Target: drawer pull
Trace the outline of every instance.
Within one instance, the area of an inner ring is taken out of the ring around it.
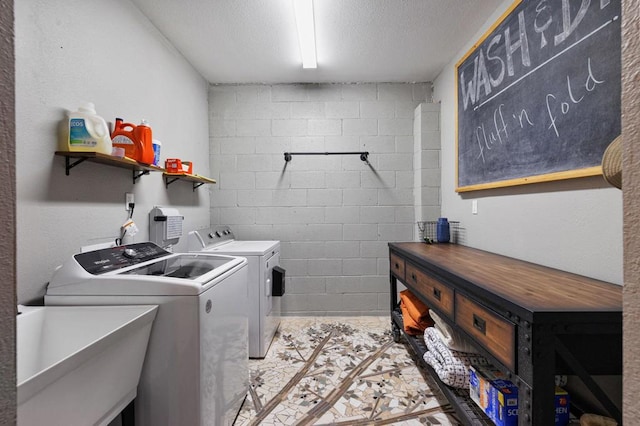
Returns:
[[[483,334],[486,335],[486,321],[475,314],[473,314],[473,327],[475,328]]]
[[[398,269],[399,269],[399,264],[397,263],[395,263],[395,268]]]
[[[417,278],[415,274],[412,274],[411,277],[414,282],[417,282]]]
[[[436,300],[441,301],[441,290],[437,288],[434,287],[433,290],[433,295]]]

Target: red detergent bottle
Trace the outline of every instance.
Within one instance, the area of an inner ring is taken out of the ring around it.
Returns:
[[[125,149],[125,156],[141,163],[146,164],[153,164],[154,156],[152,141],[152,132],[151,128],[146,120],[142,120],[141,124],[137,126],[129,123],[125,123],[122,118],[116,118],[114,129],[111,135],[112,142],[114,147],[120,147]]]

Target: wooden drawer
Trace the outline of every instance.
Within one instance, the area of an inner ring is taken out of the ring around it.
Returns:
[[[402,258],[394,254],[390,254],[390,269],[401,281],[405,281],[405,260]]]
[[[507,367],[512,371],[515,371],[515,325],[471,300],[463,295],[456,293],[455,301],[456,305],[455,323],[472,336],[487,350],[491,353]]]
[[[454,291],[438,280],[430,276],[411,264],[406,264],[406,282],[426,298],[427,298],[431,306],[453,319]]]

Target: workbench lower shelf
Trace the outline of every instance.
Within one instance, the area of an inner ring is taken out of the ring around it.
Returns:
[[[403,337],[408,343],[409,348],[413,351],[413,357],[420,367],[429,373],[443,394],[454,408],[461,422],[465,425],[494,426],[494,424],[481,410],[470,397],[468,389],[456,389],[447,385],[440,380],[435,371],[429,364],[424,361],[423,356],[427,349],[423,339],[420,336],[416,337],[408,335],[403,331],[404,329],[402,315],[398,309],[394,309],[391,313],[392,327],[392,333],[394,340],[398,341]]]

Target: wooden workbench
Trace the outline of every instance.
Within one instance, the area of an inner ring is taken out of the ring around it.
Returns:
[[[519,388],[519,425],[554,425],[554,386],[556,374],[577,375],[609,412],[621,424],[620,410],[593,379],[594,374],[622,374],[622,287],[617,285],[455,244],[389,243],[392,332],[396,340],[402,336],[402,318],[398,308],[397,281],[401,282],[453,327],[466,335],[495,366],[504,371]],[[473,413],[478,411],[463,393],[439,384],[466,424],[489,424],[486,419]],[[406,336],[420,361],[425,348],[420,340]]]

